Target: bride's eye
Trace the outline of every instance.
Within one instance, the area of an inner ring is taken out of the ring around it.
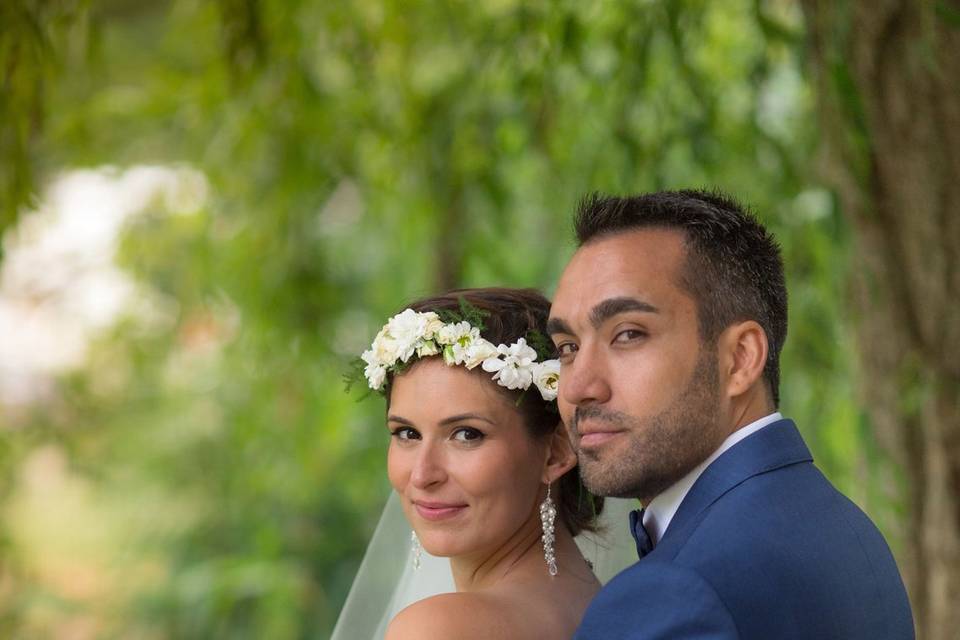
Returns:
[[[391,431],[391,436],[401,441],[407,441],[421,438],[420,435],[415,429],[409,427],[400,427]]]
[[[484,434],[477,429],[469,427],[464,427],[456,430],[452,435],[453,439],[460,442],[468,442],[473,443],[478,442],[484,438]]]

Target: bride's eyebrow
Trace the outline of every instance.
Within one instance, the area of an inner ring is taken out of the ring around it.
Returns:
[[[478,420],[486,422],[492,425],[495,425],[494,421],[481,415],[473,413],[464,413],[443,419],[440,423],[442,425],[446,425],[467,420]]]
[[[448,417],[440,421],[440,425],[447,425],[468,420],[478,420],[486,422],[492,425],[496,425],[494,421],[484,416],[473,413],[465,413]],[[408,426],[416,426],[413,422],[407,419],[397,415],[390,415],[386,418],[388,422],[394,422]]]

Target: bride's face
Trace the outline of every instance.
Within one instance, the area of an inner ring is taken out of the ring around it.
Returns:
[[[485,372],[446,365],[438,357],[419,361],[394,380],[391,391],[387,425],[392,435],[388,456],[388,476],[423,547],[434,556],[480,555],[494,550],[527,527],[539,527],[538,500],[549,444],[539,443],[529,436],[518,409],[496,387]]]

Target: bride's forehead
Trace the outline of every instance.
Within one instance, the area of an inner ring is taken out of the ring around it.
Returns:
[[[499,389],[488,373],[477,367],[471,371],[460,365],[449,366],[438,356],[418,360],[392,379],[389,402],[390,408],[406,407],[433,414],[448,412],[455,415],[465,410],[497,412],[514,408],[504,392]]]

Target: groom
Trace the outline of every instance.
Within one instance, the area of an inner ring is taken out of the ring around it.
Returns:
[[[770,234],[735,202],[717,193],[678,190],[623,198],[594,196],[584,201],[575,220],[579,247],[561,277],[548,326],[561,358],[559,402],[563,419],[570,427],[585,484],[598,495],[637,498],[645,508],[632,514],[631,525],[641,560],[610,581],[590,605],[576,639],[725,638],[758,639],[913,639],[913,619],[903,584],[887,544],[871,521],[820,474],[795,424],[779,415],[779,355],[787,332],[787,298],[780,250]]]

